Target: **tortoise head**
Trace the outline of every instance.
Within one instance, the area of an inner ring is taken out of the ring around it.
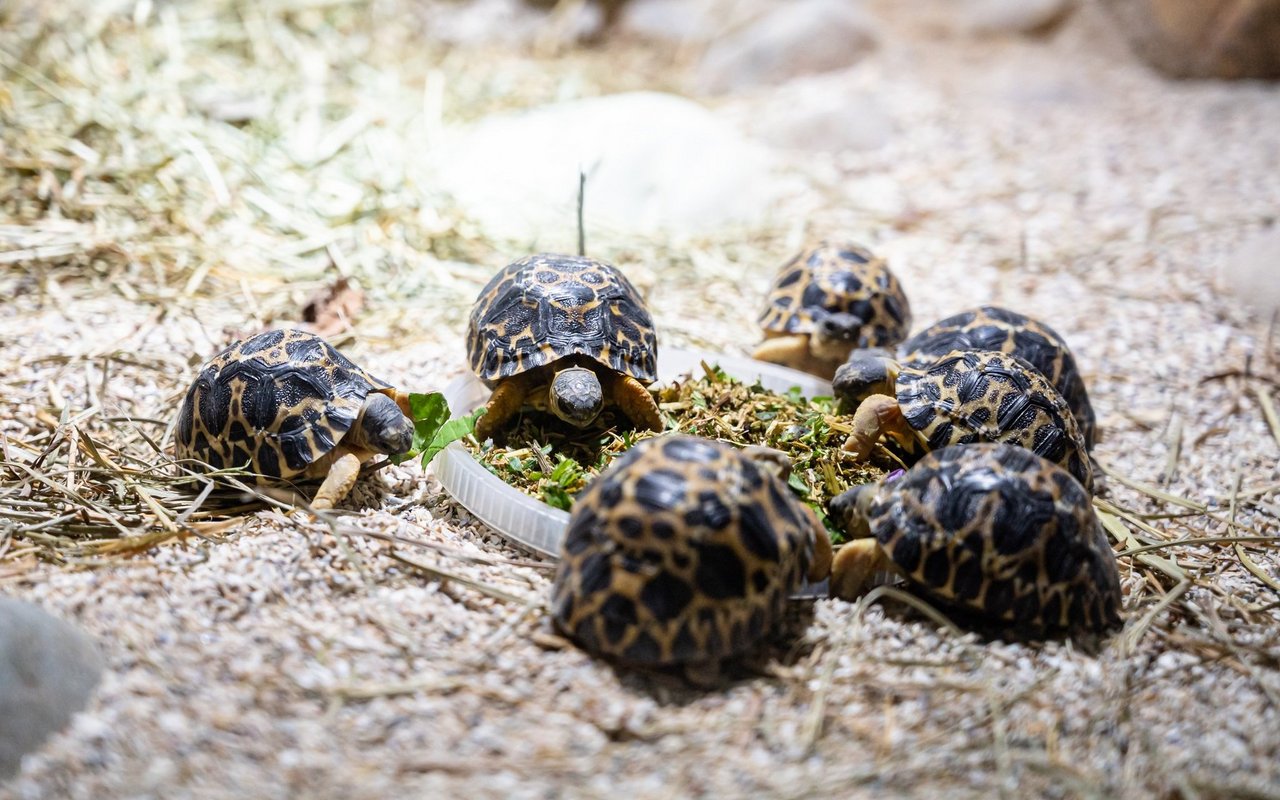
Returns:
[[[591,369],[580,367],[570,367],[556,373],[549,388],[548,397],[548,407],[557,417],[577,427],[584,427],[590,424],[597,418],[604,406],[603,390],[596,374]]]
[[[877,394],[896,396],[895,384],[901,367],[889,351],[879,348],[870,348],[853,354],[846,363],[837,368],[832,383],[833,392],[841,400],[841,405],[853,409],[869,396]]]
[[[869,525],[871,507],[881,483],[874,482],[851,488],[832,498],[829,502],[829,510],[832,518],[851,539],[872,537]]]
[[[350,444],[390,455],[398,455],[408,452],[412,447],[414,424],[401,410],[395,399],[386,394],[375,392],[367,395],[360,417],[347,435],[347,440]]]
[[[870,530],[871,507],[883,483],[877,482],[854,487],[831,499],[828,508],[837,525],[844,530],[849,540],[834,556],[831,569],[831,592],[833,596],[851,600],[863,593],[871,584],[877,573],[892,569],[893,565]]]
[[[840,361],[848,357],[849,353],[858,343],[865,320],[859,316],[844,312],[829,312],[819,316],[815,321],[814,329],[810,335],[810,350],[817,357],[826,360]]]

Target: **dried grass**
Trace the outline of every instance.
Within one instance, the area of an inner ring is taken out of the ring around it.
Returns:
[[[391,467],[363,489],[364,513],[297,514],[234,471],[193,476],[166,456],[170,421],[195,366],[234,334],[299,319],[305,300],[342,277],[366,291],[367,310],[333,338],[406,378],[438,383],[459,367],[462,318],[479,285],[521,245],[488,239],[435,192],[424,158],[445,125],[564,96],[670,83],[680,63],[657,47],[536,53],[519,47],[448,48],[423,35],[424,5],[390,0],[11,3],[0,10],[0,288],[8,320],[0,322],[0,588],[74,614],[108,644],[113,677],[87,718],[30,764],[24,796],[111,795],[253,786],[258,794],[388,795],[393,780],[424,792],[522,794],[579,782],[584,794],[754,793],[793,797],[881,792],[998,794],[1274,796],[1280,783],[1280,569],[1274,343],[1226,309],[1205,312],[1206,280],[1194,270],[1274,212],[1275,189],[1246,177],[1277,174],[1247,137],[1227,130],[1211,155],[1179,139],[1157,157],[1127,131],[1162,120],[1170,131],[1227,113],[1242,130],[1274,129],[1275,114],[1232,90],[1165,86],[1104,56],[1082,61],[1121,100],[1047,115],[1036,125],[1065,151],[1076,136],[1123,149],[1128,170],[1032,155],[1034,134],[997,110],[956,138],[954,114],[884,61],[863,78],[904,92],[903,144],[876,155],[809,160],[804,175],[815,188],[770,230],[683,244],[591,235],[589,247],[623,264],[654,302],[665,341],[741,351],[755,335],[747,314],[776,261],[814,232],[869,230],[897,259],[922,321],[980,299],[1081,313],[1053,324],[1075,343],[1110,436],[1101,449],[1107,480],[1096,508],[1120,555],[1129,625],[1098,654],[1081,654],[1072,643],[1012,644],[962,637],[915,595],[883,588],[856,606],[823,600],[808,633],[764,675],[716,695],[685,695],[532,643],[549,567],[506,549],[414,469]],[[889,211],[840,193],[844,182],[882,173],[903,184],[913,207]],[[1165,197],[1144,195],[1178,156],[1187,161]],[[973,286],[938,280],[937,265],[972,269]],[[1012,198],[1053,213],[1027,223]],[[1239,175],[1238,192],[1203,181]],[[928,55],[964,45],[925,42]],[[164,771],[179,750],[189,765]]]

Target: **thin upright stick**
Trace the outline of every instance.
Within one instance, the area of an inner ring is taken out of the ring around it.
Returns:
[[[579,185],[577,203],[578,248],[578,252],[579,256],[585,256],[584,200],[586,176],[584,171],[580,167],[579,172]]]

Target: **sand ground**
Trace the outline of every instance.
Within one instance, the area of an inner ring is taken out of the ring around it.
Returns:
[[[341,271],[364,285],[368,302],[341,338],[347,353],[400,386],[439,387],[463,370],[463,314],[483,280],[519,253],[518,245],[490,240],[450,209],[411,160],[428,74],[446,75],[444,124],[570,95],[680,85],[693,56],[620,37],[604,50],[446,49],[422,38],[419,5],[408,1],[17,4],[0,29],[0,291],[1,589],[79,623],[100,641],[109,669],[90,708],[38,752],[0,793],[18,798],[475,796],[504,797],[837,796],[1280,797],[1280,554],[1267,543],[1180,545],[1120,559],[1128,625],[1094,654],[1068,642],[1002,643],[953,634],[896,603],[816,602],[813,623],[753,678],[699,693],[536,644],[550,572],[469,517],[418,465],[389,468],[360,486],[333,524],[265,509],[219,533],[168,542],[126,559],[83,544],[119,535],[88,510],[43,530],[17,512],[57,515],[80,508],[17,466],[32,467],[122,520],[130,537],[157,530],[130,483],[85,473],[84,437],[147,459],[144,435],[159,440],[198,364],[236,333],[295,319],[306,296]],[[883,5],[884,45],[853,69],[818,81],[832,97],[873,96],[894,123],[884,148],[831,154],[785,153],[800,187],[763,228],[677,242],[621,236],[595,245],[634,276],[651,301],[663,341],[742,354],[756,340],[752,314],[773,270],[804,239],[835,233],[859,236],[886,254],[908,289],[919,324],[981,302],[998,302],[1049,321],[1074,347],[1106,435],[1095,455],[1109,473],[1100,493],[1135,544],[1193,537],[1275,536],[1280,515],[1280,445],[1263,408],[1280,402],[1279,352],[1262,319],[1214,290],[1214,272],[1237,246],[1275,222],[1280,196],[1280,89],[1262,84],[1169,83],[1136,64],[1092,3],[1049,38],[974,40],[944,35]],[[708,101],[749,128],[772,90]],[[259,98],[267,103],[247,125],[222,122],[206,105]],[[319,154],[299,164],[284,143],[306,135]],[[202,81],[244,92],[201,102]],[[377,123],[341,128],[353,112],[373,108]],[[1124,483],[1157,487],[1185,501],[1180,507]],[[427,545],[392,544],[367,534],[395,534]]]

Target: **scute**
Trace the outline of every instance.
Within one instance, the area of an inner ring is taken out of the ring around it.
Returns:
[[[552,589],[551,615],[558,628],[591,652],[629,664],[667,666],[691,662],[713,662],[746,652],[780,619],[788,595],[802,583],[815,554],[815,530],[800,522],[807,517],[799,508],[776,509],[777,503],[800,504],[779,481],[730,445],[680,434],[644,440],[626,452],[576,499]],[[623,602],[635,612],[634,622],[619,626],[617,615],[605,613]],[[644,520],[639,537],[627,520]]]
[[[824,241],[796,256],[781,269],[771,286],[764,309],[758,319],[760,326],[769,333],[812,333],[822,312],[841,312],[855,314],[865,321],[859,347],[891,346],[905,339],[911,323],[911,312],[904,290],[883,259],[878,258],[865,248],[855,244]]]
[[[321,338],[299,330],[276,330],[238,341],[207,362],[183,399],[175,432],[177,458],[204,462],[215,468],[249,465],[250,469],[267,478],[289,478],[304,472],[308,466],[332,450],[354,423],[369,392],[390,392],[391,387],[348,360]]]
[[[541,253],[517,260],[497,273],[481,291],[469,317],[467,340],[469,364],[481,380],[491,383],[571,355],[585,356],[646,384],[656,379],[656,338],[651,315],[633,284],[612,265],[591,258]]]
[[[912,581],[934,595],[1008,623],[1049,629],[1070,628],[1103,629],[1118,625],[1121,602],[1116,558],[1095,516],[1087,492],[1061,468],[1021,447],[989,443],[950,447],[933,452],[879,492],[871,508],[871,527],[882,547]]]
[[[905,418],[931,450],[973,442],[997,442],[1020,445],[1066,469],[1091,492],[1092,476],[1086,447],[1074,417],[1063,398],[1034,367],[1015,355],[989,351],[952,351],[925,365],[903,366],[896,384],[897,400]]]
[[[1016,312],[996,306],[984,305],[941,320],[910,337],[899,346],[900,362],[906,366],[921,366],[949,352],[958,350],[993,351],[1017,355],[1032,365],[1058,390],[1070,407],[1088,447],[1092,447],[1096,438],[1096,417],[1074,358],[1064,339],[1051,327]]]

